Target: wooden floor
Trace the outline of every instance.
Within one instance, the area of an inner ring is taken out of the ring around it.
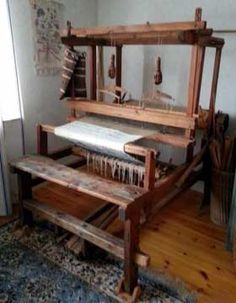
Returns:
[[[189,288],[199,292],[199,303],[236,303],[236,270],[233,265],[231,254],[225,251],[224,247],[225,237],[225,232],[222,227],[218,227],[210,222],[208,211],[199,212],[199,206],[201,199],[201,194],[191,191],[189,191],[177,199],[170,205],[160,211],[145,227],[141,232],[141,249],[151,256],[151,268],[155,270],[162,271],[166,274],[183,280]],[[85,194],[80,194],[53,184],[49,186],[39,187],[34,193],[35,197],[57,207],[63,203],[63,210],[64,210],[82,219],[95,205],[100,203],[97,199],[91,198],[89,203],[81,203]],[[110,231],[119,233],[121,226],[116,222],[110,229]]]

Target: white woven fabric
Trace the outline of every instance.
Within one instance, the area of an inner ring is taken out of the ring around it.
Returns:
[[[115,129],[99,126],[79,121],[75,121],[55,128],[54,132],[57,136],[68,139],[76,144],[81,146],[87,149],[114,157],[130,159],[131,160],[132,158],[124,152],[124,145],[130,142],[133,142],[143,137],[140,135],[129,134]]]

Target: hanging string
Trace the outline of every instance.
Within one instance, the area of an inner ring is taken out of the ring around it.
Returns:
[[[98,174],[103,177],[112,179],[119,182],[127,184],[136,186],[143,187],[144,182],[145,168],[143,165],[137,165],[133,163],[126,162],[122,160],[116,158],[87,151],[86,153],[87,167],[87,171],[91,173]],[[158,180],[166,176],[168,169],[168,165],[166,165],[159,163],[156,168],[155,176],[156,180]]]
[[[106,178],[108,178],[132,185],[142,186],[144,178],[145,170],[144,166],[140,165],[137,165],[120,160],[116,158],[110,157],[103,155],[99,155],[95,153],[91,152],[86,152],[87,171],[93,173],[98,174]]]

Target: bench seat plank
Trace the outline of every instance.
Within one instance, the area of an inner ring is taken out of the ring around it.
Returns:
[[[85,172],[77,171],[46,157],[40,156],[31,156],[25,156],[11,163],[11,166],[18,170],[26,172],[52,182],[93,196],[126,208],[129,204],[139,198],[145,193],[144,189],[108,180],[98,176],[89,174]]]

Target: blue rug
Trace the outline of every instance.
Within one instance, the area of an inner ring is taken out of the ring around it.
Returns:
[[[115,288],[122,274],[122,263],[108,257],[99,259],[83,260],[78,259],[75,255],[65,249],[63,242],[58,244],[56,235],[50,230],[37,226],[33,230],[30,234],[21,237],[17,237],[14,228],[15,223],[11,223],[0,228],[0,302],[20,302],[24,303],[31,302],[45,302],[49,303],[60,302],[66,302],[70,303],[75,302],[92,303],[123,302],[115,296]],[[148,271],[139,271],[139,280],[142,290],[142,295],[139,302],[168,303],[191,303],[196,302],[195,294],[188,292],[182,282],[170,279],[160,274],[155,273]]]

